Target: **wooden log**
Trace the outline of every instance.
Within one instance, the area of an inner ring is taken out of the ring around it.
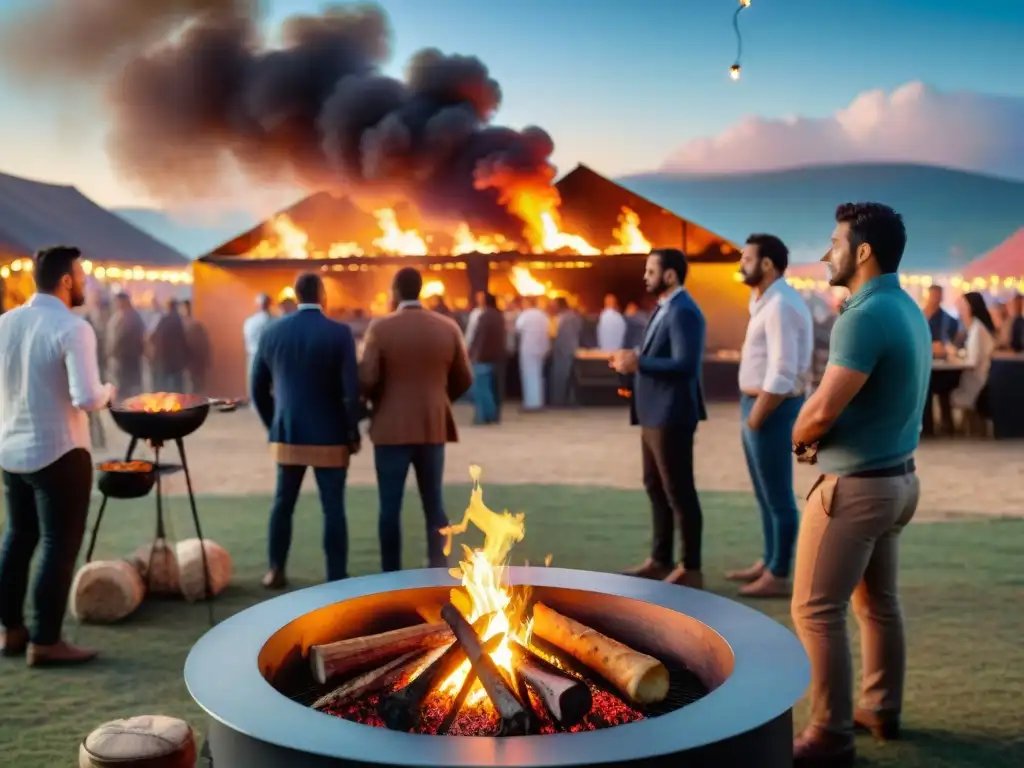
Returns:
[[[381,699],[378,705],[378,712],[387,727],[393,730],[412,731],[419,723],[423,704],[432,691],[453,673],[466,660],[466,651],[459,642],[452,642],[442,654],[405,687]],[[492,614],[487,614],[477,620],[474,626],[483,631],[487,626]]]
[[[500,718],[500,722],[498,735],[504,736],[525,735],[533,730],[533,723],[529,713],[510,688],[503,675],[486,652],[476,630],[453,605],[449,604],[442,609],[442,616],[452,629],[458,643],[464,648],[472,668],[491,701]]]
[[[322,684],[337,676],[360,668],[390,660],[405,653],[416,651],[420,652],[447,645],[453,641],[453,634],[447,626],[440,624],[421,624],[388,632],[343,640],[332,643],[311,646],[309,653],[311,668],[315,679]]]
[[[574,620],[560,614],[540,602],[534,606],[532,630],[536,636],[564,651],[608,680],[632,703],[638,705],[647,705],[661,702],[667,697],[669,689],[669,673],[664,664],[652,657],[634,650]]]
[[[410,674],[422,666],[427,666],[439,657],[447,649],[446,645],[426,652],[414,651],[408,652],[378,668],[369,671],[349,681],[313,702],[312,708],[320,710],[330,707],[336,707],[393,684],[406,674]]]
[[[563,672],[539,657],[527,648],[513,641],[510,645],[513,655],[516,671],[537,694],[559,725],[569,728],[578,723],[590,712],[593,702],[590,688],[585,682]]]

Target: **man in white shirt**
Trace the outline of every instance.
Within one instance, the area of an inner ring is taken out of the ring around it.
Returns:
[[[274,318],[271,314],[271,299],[267,294],[261,293],[256,298],[257,311],[245,320],[243,326],[243,338],[247,358],[246,373],[247,378],[246,385],[246,393],[251,390],[251,377],[252,365],[259,347],[259,341],[265,327]]]
[[[617,298],[612,294],[608,294],[604,301],[604,308],[600,314],[597,325],[597,334],[598,346],[602,351],[613,352],[626,348],[625,339],[627,328],[627,322],[619,310]]]
[[[750,318],[743,347],[739,372],[743,448],[761,515],[764,539],[764,555],[751,567],[727,573],[727,579],[745,583],[739,594],[750,597],[781,597],[790,595],[790,575],[798,526],[798,516],[793,487],[792,431],[809,383],[814,349],[813,321],[809,307],[800,294],[785,281],[784,274],[788,264],[788,249],[779,238],[768,234],[754,234],[748,238],[740,260],[741,276],[751,289]]]
[[[92,465],[88,413],[103,409],[115,395],[112,385],[100,383],[96,335],[90,324],[70,311],[84,303],[85,275],[77,248],[56,247],[40,251],[35,257],[34,274],[37,292],[25,305],[0,316],[0,467],[3,475],[7,528],[0,561],[0,656],[26,655],[29,666],[82,663],[95,658],[97,652],[71,645],[62,639],[62,625],[74,572],[87,521],[92,483]],[[28,584],[30,562],[41,539],[42,551],[33,589],[35,621],[30,632],[24,621],[24,605]]]
[[[519,338],[519,362],[522,390],[522,408],[527,411],[541,410],[544,406],[544,393],[545,389],[544,370],[545,360],[551,349],[550,319],[546,312],[538,307],[536,298],[525,298],[526,307],[516,320],[516,332]]]

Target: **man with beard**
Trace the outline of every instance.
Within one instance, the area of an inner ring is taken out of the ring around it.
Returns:
[[[92,483],[92,466],[88,413],[103,409],[115,395],[112,385],[100,383],[96,334],[88,322],[70,310],[83,305],[85,276],[77,248],[55,247],[39,251],[35,258],[34,275],[37,291],[25,305],[0,316],[0,462],[4,483],[7,530],[0,559],[0,656],[26,655],[29,666],[82,663],[95,658],[96,652],[71,645],[62,639],[62,627],[76,562],[86,526]],[[33,589],[34,624],[30,632],[23,618],[31,559],[41,539],[43,547]]]
[[[745,284],[751,288],[750,315],[739,367],[739,386],[741,393],[742,444],[761,516],[764,541],[764,555],[751,567],[725,574],[727,579],[745,583],[739,594],[750,597],[777,597],[790,595],[789,577],[798,525],[798,514],[793,489],[792,430],[808,386],[813,354],[813,321],[807,304],[796,290],[786,283],[784,274],[788,264],[788,249],[779,238],[769,234],[752,234],[747,240],[740,259],[741,274]]]
[[[828,365],[819,387],[802,408],[793,431],[794,450],[802,460],[816,461],[822,472],[807,496],[798,540],[791,616],[811,662],[810,725],[795,742],[795,766],[852,766],[855,726],[883,739],[898,738],[904,683],[906,650],[897,587],[899,534],[916,512],[920,489],[914,462],[931,369],[931,336],[926,319],[914,301],[901,288],[897,272],[907,240],[902,216],[878,202],[839,205],[831,250],[823,259],[830,268],[830,284],[851,291],[832,330]],[[858,707],[854,710],[850,651],[846,630],[846,609],[851,600],[861,629],[862,681]]]
[[[677,249],[654,250],[647,259],[644,278],[648,292],[658,297],[658,304],[648,324],[639,350],[621,350],[613,354],[610,365],[618,374],[635,376],[631,403],[631,423],[641,427],[643,481],[652,506],[654,532],[651,557],[642,564],[625,572],[629,575],[661,580],[698,589],[703,587],[701,568],[702,513],[693,472],[693,444],[698,423],[706,418],[701,379],[705,334],[704,315],[684,287],[688,267],[685,255]],[[675,524],[679,525],[682,542],[682,562],[674,568],[673,539]]]

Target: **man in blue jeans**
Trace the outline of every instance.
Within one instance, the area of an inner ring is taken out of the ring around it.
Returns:
[[[445,567],[448,563],[443,551],[444,539],[439,530],[449,524],[444,510],[443,479],[446,443],[459,440],[451,405],[470,388],[473,378],[461,330],[452,318],[424,309],[419,299],[423,279],[417,269],[409,267],[399,270],[392,285],[394,312],[371,323],[366,332],[359,370],[361,387],[372,405],[369,435],[373,443],[379,498],[379,529],[382,570],[388,572],[402,569],[401,514],[406,480],[411,466],[415,474],[426,523],[428,566]]]
[[[739,594],[750,597],[781,597],[791,594],[790,575],[798,526],[798,513],[793,490],[792,429],[804,400],[803,395],[810,376],[813,354],[813,319],[806,303],[797,291],[786,283],[784,276],[788,263],[788,249],[779,238],[769,234],[753,234],[746,241],[739,266],[743,280],[751,289],[750,318],[743,347],[739,375],[743,447],[762,521],[764,544],[763,556],[750,567],[727,573],[727,579],[744,583]]]
[[[498,310],[495,295],[487,293],[483,298],[484,304],[478,317],[472,338],[469,343],[469,353],[472,363],[474,382],[471,390],[475,406],[475,424],[495,424],[499,422],[502,390],[501,384],[505,375],[505,363],[507,359],[506,330],[504,315]]]
[[[300,274],[294,288],[299,303],[297,311],[268,325],[261,334],[251,373],[251,396],[254,407],[268,431],[272,454],[277,465],[277,483],[269,522],[268,549],[269,567],[262,584],[270,590],[287,586],[285,570],[292,537],[292,517],[307,467],[313,467],[323,513],[323,540],[327,581],[346,579],[348,547],[345,496],[349,458],[360,450],[359,419],[359,386],[355,343],[350,327],[330,319],[322,311],[327,298],[321,278],[315,273]]]

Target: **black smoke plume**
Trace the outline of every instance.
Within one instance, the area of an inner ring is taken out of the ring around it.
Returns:
[[[108,151],[119,174],[161,200],[215,196],[237,169],[253,184],[285,184],[411,198],[425,214],[466,220],[473,227],[518,234],[521,226],[498,200],[508,200],[508,184],[547,188],[555,172],[549,161],[554,145],[546,131],[532,126],[521,131],[490,125],[501,102],[501,89],[479,58],[425,49],[413,56],[401,81],[381,72],[390,57],[391,33],[386,13],[376,4],[331,5],[317,15],[292,16],[282,24],[277,45],[268,43],[255,0],[38,0],[3,29],[0,58],[26,81],[100,86],[111,120]]]

